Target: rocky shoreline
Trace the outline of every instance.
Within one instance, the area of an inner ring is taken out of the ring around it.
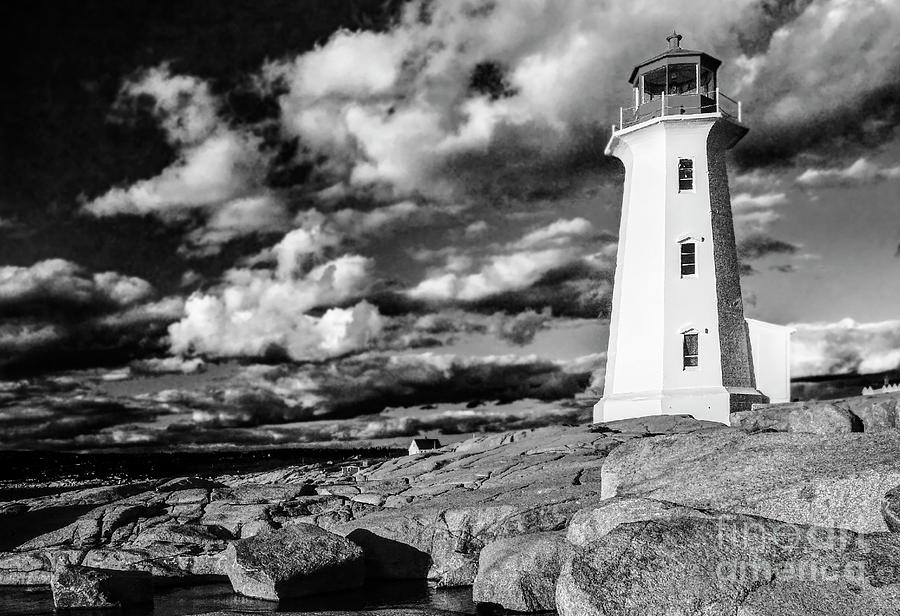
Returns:
[[[900,614],[900,472],[900,396],[872,396],[817,403],[795,403],[761,408],[734,417],[730,428],[681,416],[645,418],[594,426],[560,426],[477,437],[434,452],[382,461],[348,476],[312,464],[249,474],[181,478],[96,487],[0,504],[0,516],[7,521],[38,511],[77,506],[94,507],[69,524],[30,539],[0,555],[0,585],[48,585],[64,566],[76,571],[147,571],[157,584],[231,580],[235,592],[272,599],[357,586],[365,579],[424,579],[436,587],[472,586],[473,599],[489,606],[523,612],[558,610],[559,614],[736,614],[750,616],[790,614]]]

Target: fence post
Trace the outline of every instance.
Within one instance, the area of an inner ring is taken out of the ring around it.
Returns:
[[[742,102],[738,100],[738,122],[742,122]]]
[[[621,130],[623,127],[623,107],[620,106],[620,110],[619,127]]]

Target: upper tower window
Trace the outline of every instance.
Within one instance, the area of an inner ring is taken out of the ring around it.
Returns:
[[[692,191],[694,188],[694,171],[693,160],[689,158],[679,158],[678,165],[678,188],[679,192],[688,191]]]

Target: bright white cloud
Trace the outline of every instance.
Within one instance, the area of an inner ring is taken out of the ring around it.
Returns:
[[[731,201],[733,209],[738,210],[744,210],[770,208],[787,204],[788,200],[784,192],[776,193],[764,193],[760,194],[740,193],[734,196]]]
[[[755,194],[745,192],[735,195],[732,199],[732,206],[734,223],[737,235],[746,236],[765,231],[775,222],[781,218],[781,214],[777,209],[787,204],[789,200],[784,192],[776,192]]]
[[[202,142],[219,125],[218,110],[218,103],[212,95],[206,82],[193,76],[172,75],[167,64],[146,70],[137,79],[127,82],[122,89],[122,99],[130,99],[142,96],[150,96],[154,101],[154,109],[171,144],[194,144]]]
[[[204,81],[192,76],[172,75],[167,65],[147,70],[122,88],[120,104],[139,96],[150,96],[154,102],[154,111],[170,143],[175,147],[176,159],[155,177],[138,181],[127,187],[116,187],[83,205],[84,211],[95,216],[134,215],[152,215],[167,221],[184,219],[189,211],[199,211],[207,222],[188,235],[185,252],[202,254],[215,253],[221,244],[239,236],[281,228],[288,223],[284,205],[264,185],[269,156],[260,151],[261,140],[248,130],[230,127],[219,115],[219,104]]]
[[[796,182],[802,186],[810,188],[818,188],[832,186],[849,186],[874,183],[886,180],[893,180],[900,179],[900,166],[884,168],[864,158],[860,158],[850,165],[844,168],[809,168],[796,178]]]
[[[258,140],[251,136],[221,129],[199,143],[184,147],[179,155],[179,159],[156,177],[138,182],[127,188],[115,188],[84,206],[86,211],[97,216],[107,216],[119,214],[153,214],[165,219],[182,217],[188,209],[226,205],[231,199],[239,199],[259,184],[264,169],[258,150]]]
[[[860,323],[848,318],[830,323],[803,323],[790,325],[797,330],[792,339],[792,376],[807,376],[856,372],[864,374],[885,371],[900,368],[900,321],[888,321],[868,323]]]
[[[296,255],[309,255],[305,248],[281,246],[278,263],[274,270],[237,268],[227,271],[220,287],[209,293],[195,293],[185,302],[185,318],[169,327],[172,353],[184,355],[192,353],[214,357],[261,356],[280,350],[296,361],[333,356],[366,347],[381,331],[382,319],[376,308],[364,301],[351,308],[330,308],[321,317],[306,314],[316,308],[345,304],[362,296],[371,284],[371,260],[360,256],[346,255],[313,268],[305,273]]]
[[[488,230],[489,226],[487,222],[483,220],[480,220],[470,224],[466,227],[465,232],[466,237],[471,238],[477,237],[481,235]]]
[[[206,363],[200,358],[185,359],[178,357],[165,357],[163,358],[152,358],[133,362],[130,367],[134,372],[154,374],[193,374],[202,371]]]

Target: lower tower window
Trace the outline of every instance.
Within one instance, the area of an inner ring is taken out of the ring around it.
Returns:
[[[697,333],[683,333],[683,368],[689,368],[698,367],[699,363],[699,339]]]

